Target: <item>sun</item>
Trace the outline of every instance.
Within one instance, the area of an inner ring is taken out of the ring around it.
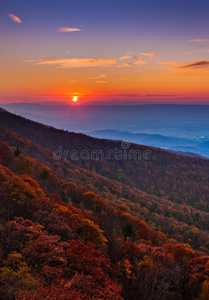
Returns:
[[[77,102],[78,100],[79,99],[75,96],[74,98],[73,96],[73,102]]]

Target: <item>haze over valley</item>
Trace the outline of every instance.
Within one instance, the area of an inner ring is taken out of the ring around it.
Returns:
[[[15,103],[1,105],[7,110],[20,115],[42,123],[62,129],[76,132],[85,133],[94,137],[126,141],[138,144],[141,144],[177,151],[196,153],[209,158],[209,106],[205,105],[176,105],[172,104],[144,105],[83,105],[59,104],[53,103],[45,104],[41,103],[37,104],[33,103]]]

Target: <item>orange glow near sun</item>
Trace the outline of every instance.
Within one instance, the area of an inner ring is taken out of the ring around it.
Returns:
[[[78,100],[79,99],[75,96],[74,98],[73,96],[73,102],[77,102]]]

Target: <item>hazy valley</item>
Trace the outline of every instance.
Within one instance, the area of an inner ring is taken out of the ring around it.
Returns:
[[[95,137],[102,138],[119,140],[177,151],[188,152],[199,154],[200,156],[209,157],[209,122],[208,118],[209,112],[209,107],[202,105],[130,105],[116,105],[79,105],[37,104],[16,103],[1,106],[10,111],[31,119],[54,127],[71,131],[85,133]]]

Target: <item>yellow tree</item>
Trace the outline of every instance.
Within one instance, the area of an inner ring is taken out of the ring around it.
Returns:
[[[207,280],[206,279],[203,283],[202,287],[202,291],[199,299],[197,300],[209,300],[209,281]]]
[[[103,234],[103,232],[98,225],[94,224],[94,222],[88,219],[84,219],[81,225],[81,235],[84,239],[85,241],[89,241],[94,244],[95,247],[106,246],[107,240]]]

